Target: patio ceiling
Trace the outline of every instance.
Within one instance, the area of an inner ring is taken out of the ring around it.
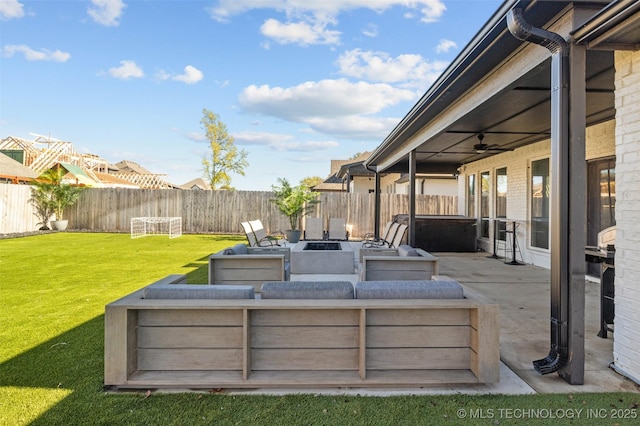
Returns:
[[[532,2],[506,1],[476,37],[364,164],[381,172],[408,172],[409,151],[416,150],[416,173],[453,173],[462,165],[549,138],[551,123],[551,59],[549,58],[514,81],[504,81],[504,87],[493,96],[480,103],[436,134],[422,141],[414,139],[421,129],[427,128],[445,112],[450,103],[465,96],[483,76],[493,71],[518,50],[522,42],[511,35],[506,27],[505,14],[515,5],[527,7],[527,20],[534,25],[543,25],[552,20],[569,2]],[[614,95],[614,52],[602,50],[588,50],[586,62],[586,113],[588,126],[615,118]],[[480,142],[477,136],[482,133],[484,137],[483,142],[489,149],[480,153],[473,147]],[[607,4],[595,2],[600,8]]]

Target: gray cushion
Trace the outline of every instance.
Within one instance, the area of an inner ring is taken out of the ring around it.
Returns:
[[[261,290],[261,299],[354,299],[354,288],[352,283],[348,281],[271,281],[262,283]]]
[[[460,299],[464,298],[463,288],[457,281],[408,281],[362,281],[357,283],[355,287],[357,299]]]
[[[253,286],[230,285],[210,285],[188,284],[157,284],[146,287],[143,292],[143,299],[254,299],[254,290]]]
[[[232,248],[235,253],[235,254],[239,255],[248,254],[248,250],[246,245],[241,243],[234,245]]]
[[[397,250],[398,250],[398,256],[420,256],[420,255],[415,248],[414,248],[409,245],[400,245]]]

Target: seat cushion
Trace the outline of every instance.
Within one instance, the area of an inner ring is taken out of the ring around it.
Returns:
[[[432,280],[418,281],[409,280],[403,281],[400,280],[396,281],[361,281],[355,284],[356,299],[460,299],[464,298],[463,287],[457,281],[438,281]]]
[[[239,243],[239,244],[234,245],[232,248],[234,252],[234,254],[239,255],[248,254],[248,249],[246,244]]]
[[[348,281],[271,281],[262,283],[261,290],[261,299],[354,299],[354,288],[352,283]]]
[[[398,252],[398,256],[405,256],[403,257],[410,256],[420,256],[420,255],[416,249],[409,245],[400,245],[397,250]]]
[[[146,287],[143,292],[143,299],[251,299],[255,298],[253,286],[229,285],[211,285],[189,284],[158,284]]]

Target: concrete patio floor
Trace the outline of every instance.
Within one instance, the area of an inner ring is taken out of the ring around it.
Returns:
[[[530,265],[510,265],[499,259],[492,258],[485,252],[474,253],[434,253],[439,259],[439,274],[450,276],[466,286],[477,291],[500,304],[500,352],[502,361],[500,382],[493,385],[389,390],[361,389],[345,390],[329,390],[319,393],[355,393],[363,395],[466,393],[520,394],[535,393],[616,392],[640,392],[640,386],[615,372],[609,366],[613,359],[613,341],[616,333],[609,333],[607,340],[596,336],[599,329],[599,282],[586,281],[585,288],[585,385],[569,385],[555,373],[542,376],[533,369],[532,361],[546,356],[550,346],[550,270]],[[291,280],[308,280],[345,279],[354,282],[358,279],[355,274],[341,275],[319,274],[292,274]],[[351,241],[357,262],[360,243]],[[279,390],[284,394],[288,390]]]

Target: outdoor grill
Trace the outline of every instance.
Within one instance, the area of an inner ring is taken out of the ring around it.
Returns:
[[[615,268],[614,260],[615,256],[615,244],[616,230],[614,226],[602,230],[598,235],[597,240],[597,246],[587,246],[585,249],[585,257],[587,262],[596,263],[600,263],[600,306],[601,310],[600,315],[600,330],[597,335],[603,338],[607,338],[607,331],[613,332],[613,328],[609,325],[613,325],[614,319],[614,298],[615,290],[614,286]]]

